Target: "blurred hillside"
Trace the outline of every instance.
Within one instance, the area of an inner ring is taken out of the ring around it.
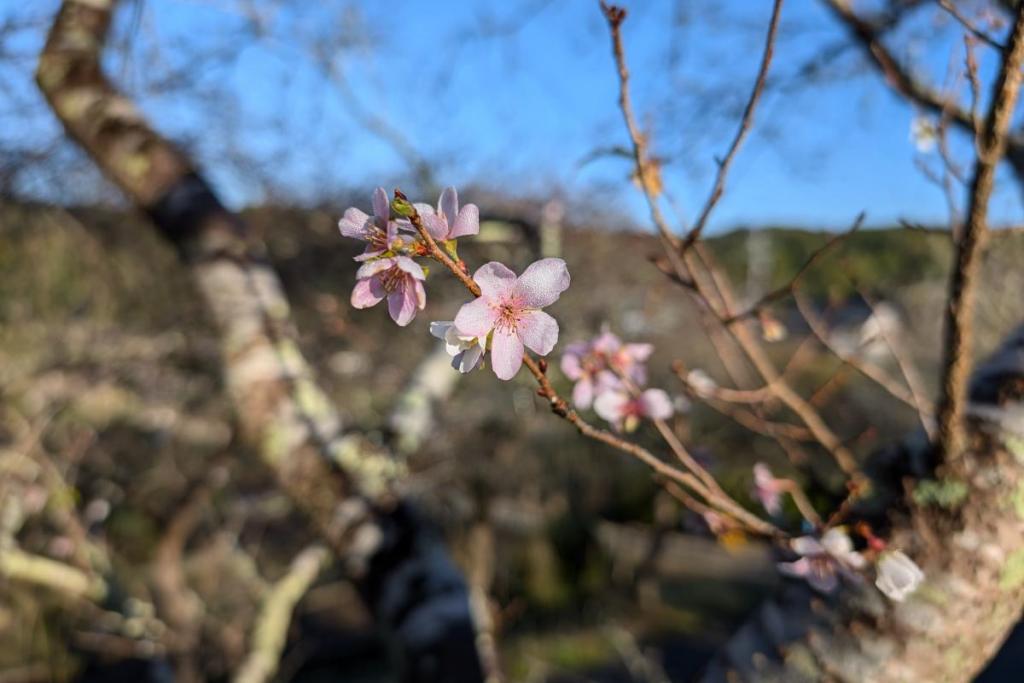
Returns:
[[[103,500],[110,512],[96,519],[131,582],[153,558],[159,530],[192,487],[216,474],[219,489],[188,569],[193,583],[212,613],[230,614],[237,620],[208,635],[212,667],[228,671],[241,648],[255,587],[263,581],[252,565],[254,557],[265,575],[275,575],[305,541],[287,502],[235,439],[230,407],[219,383],[217,343],[187,273],[141,217],[112,211],[9,204],[0,208],[0,447],[11,448],[18,421],[40,421],[45,449],[67,457],[68,504],[84,509]],[[773,580],[761,551],[738,539],[730,569],[648,562],[625,551],[623,530],[642,523],[648,533],[702,532],[702,524],[661,499],[646,469],[577,438],[568,426],[552,418],[526,378],[500,384],[488,370],[465,376],[439,408],[435,436],[411,457],[411,490],[435,517],[463,560],[470,552],[471,529],[479,519],[493,520],[500,545],[493,596],[501,606],[502,640],[510,674],[517,680],[577,680],[578,672],[628,666],[629,653],[642,648],[618,630],[624,623],[645,647],[668,653],[664,665],[679,675],[692,671]],[[261,235],[289,294],[304,351],[349,423],[367,426],[373,439],[389,440],[388,415],[412,372],[436,342],[427,332],[428,321],[450,319],[466,295],[452,279],[431,275],[427,308],[408,329],[395,328],[382,309],[353,310],[348,303],[360,245],[339,238],[335,213],[260,209],[247,212],[248,223]],[[721,375],[688,297],[649,262],[659,249],[652,235],[593,231],[578,226],[567,229],[562,244],[574,283],[552,311],[562,326],[560,345],[592,335],[605,323],[626,338],[655,343],[651,383],[685,399],[669,368],[674,360]],[[826,319],[863,307],[857,290],[890,303],[901,316],[903,342],[931,390],[934,384],[949,239],[941,233],[896,229],[863,231],[851,236],[805,277],[803,290]],[[916,427],[915,414],[850,371],[831,383],[842,363],[817,349],[793,376],[808,394],[830,385],[825,417],[862,455]],[[830,234],[777,228],[729,233],[709,241],[714,254],[750,299],[787,281]],[[782,472],[793,468],[772,440],[752,435],[704,405],[695,405],[675,422],[731,492],[751,506],[749,463],[764,459]],[[0,665],[31,652],[67,674],[80,662],[82,646],[46,600],[0,603]],[[1024,258],[1024,237],[1013,236],[989,251],[978,329],[983,353],[1024,315],[1024,273],[1011,267]],[[365,633],[368,622],[342,584],[328,580],[305,600],[299,623],[313,645],[285,660],[292,672],[317,669],[316,634],[328,629]],[[511,228],[459,248],[470,268],[496,258],[519,270],[536,257],[532,241]],[[769,347],[779,360],[790,358],[806,335],[787,300],[775,309],[791,335]],[[26,530],[25,547],[56,555],[46,528]],[[816,495],[828,496],[829,472],[823,471]],[[568,390],[568,381],[552,369],[557,388]],[[355,639],[355,650],[381,653]],[[684,557],[695,548],[680,542]]]

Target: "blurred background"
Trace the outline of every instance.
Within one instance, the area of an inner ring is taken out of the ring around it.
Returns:
[[[429,411],[402,418],[402,396],[438,355],[427,321],[450,319],[466,295],[451,279],[432,278],[428,306],[407,329],[397,329],[379,308],[357,312],[348,301],[361,246],[338,236],[336,221],[348,205],[368,210],[373,186],[396,187],[429,204],[447,184],[481,208],[482,234],[459,251],[470,267],[497,259],[518,270],[543,255],[567,259],[573,285],[551,310],[562,326],[559,349],[608,327],[626,339],[654,343],[650,383],[671,393],[678,411],[672,425],[734,496],[755,511],[751,466],[759,460],[803,482],[824,510],[838,496],[837,477],[809,445],[803,459],[689,393],[670,369],[676,360],[726,383],[695,304],[650,262],[659,248],[635,183],[607,30],[597,4],[588,0],[465,1],[132,0],[119,3],[104,68],[157,129],[186,149],[226,201],[264,241],[292,305],[301,348],[346,421],[410,459],[408,489],[437,524],[464,573],[485,578],[503,669],[513,681],[686,681],[777,581],[769,549],[737,532],[715,539],[701,518],[678,507],[639,464],[580,438],[549,411],[525,376],[501,384],[488,372],[440,375]],[[0,512],[5,482],[19,477],[40,500],[14,531],[19,547],[59,560],[75,555],[75,528],[101,540],[127,591],[145,605],[164,530],[197,485],[208,488],[181,566],[202,610],[203,674],[224,681],[241,661],[261,594],[313,535],[241,442],[221,380],[218,340],[189,276],[166,244],[64,133],[33,82],[35,64],[60,2],[0,0]],[[940,151],[919,129],[936,119],[895,95],[821,0],[789,0],[783,13],[773,69],[751,134],[708,229],[710,248],[747,303],[789,280],[814,251],[865,212],[867,222],[803,278],[801,288],[833,348],[899,375],[902,356],[929,395],[935,395],[942,309],[962,181],[950,170],[970,162],[971,141],[953,130]],[[702,204],[746,103],[772,4],[745,0],[651,0],[631,3],[624,31],[639,117],[657,157],[673,223],[684,231]],[[70,608],[58,595],[0,579],[0,681],[137,680],[119,641],[99,632],[103,616]],[[863,456],[919,427],[918,414],[874,385],[817,340],[789,299],[771,309],[784,334],[764,334],[778,364],[797,358],[791,378],[850,447]],[[343,670],[355,680],[388,680],[388,650],[346,580],[328,570],[299,604],[277,680],[325,681]],[[885,38],[898,57],[945,92],[965,94],[963,27],[933,2],[863,2],[851,3],[865,15],[892,16]],[[992,202],[993,218],[1008,229],[985,263],[986,292],[978,317],[980,345],[989,350],[1024,317],[1020,186],[1007,170]],[[555,388],[568,393],[570,381],[552,369]],[[989,77],[994,60],[981,53],[980,73]],[[659,449],[655,435],[640,431],[637,439]]]

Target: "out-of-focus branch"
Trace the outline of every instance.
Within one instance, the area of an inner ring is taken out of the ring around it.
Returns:
[[[967,445],[964,421],[967,398],[967,384],[973,361],[973,317],[981,254],[988,236],[988,207],[994,184],[996,167],[1006,152],[1007,134],[1018,99],[1022,76],[1021,67],[1024,60],[1024,4],[1016,10],[1013,26],[997,79],[994,83],[992,100],[976,143],[977,157],[974,167],[963,234],[956,246],[956,256],[950,282],[945,321],[944,358],[938,418],[941,449],[947,457],[958,457]]]
[[[734,308],[731,286],[698,239],[689,250],[680,249],[679,241],[675,239],[658,205],[658,188],[651,178],[652,170],[648,168],[650,156],[647,141],[636,126],[628,85],[629,74],[622,40],[621,27],[626,15],[625,9],[609,5],[602,1],[601,6],[609,28],[613,53],[620,84],[619,103],[633,147],[637,173],[652,219],[663,238],[663,246],[678,282],[689,283],[688,287],[726,329],[766,384],[772,387],[776,397],[799,417],[818,441],[848,475],[856,475],[858,467],[852,453],[832,431],[815,409],[785,382],[745,322],[726,327],[722,321],[730,317]],[[717,308],[714,302],[716,297],[721,304]]]
[[[320,546],[311,546],[295,557],[287,574],[269,588],[254,627],[251,649],[234,678],[234,683],[265,683],[272,680],[278,669],[295,606],[307,592],[329,559],[328,551]]]
[[[0,574],[10,580],[24,582],[46,587],[75,598],[100,603],[108,594],[108,586],[102,579],[67,564],[44,557],[27,553],[17,548],[10,547],[0,549]]]
[[[861,227],[866,215],[861,211],[849,229],[835,235],[815,250],[811,254],[798,269],[796,273],[783,285],[765,294],[743,311],[731,315],[725,318],[725,324],[731,324],[741,319],[756,316],[766,307],[788,296],[792,295],[805,275],[826,255]]]
[[[437,346],[423,358],[413,371],[405,387],[397,399],[389,419],[389,425],[396,435],[395,446],[401,453],[412,453],[418,450],[433,430],[436,422],[436,407],[451,395],[460,377],[459,373],[452,372],[451,358],[442,346]]]
[[[765,40],[760,66],[750,95],[745,106],[738,128],[726,154],[719,162],[715,182],[702,210],[683,243],[683,249],[687,248],[699,239],[713,210],[724,193],[726,180],[733,161],[753,125],[754,115],[763,92],[773,56],[778,26],[780,20],[783,0],[774,0],[772,12]]]
[[[829,337],[825,323],[814,310],[812,306],[799,291],[795,291],[793,296],[798,310],[814,336],[826,350],[835,356],[845,364],[862,374],[899,401],[917,410],[919,407],[912,393],[903,387],[891,377],[882,369],[866,360],[843,352],[834,345]]]

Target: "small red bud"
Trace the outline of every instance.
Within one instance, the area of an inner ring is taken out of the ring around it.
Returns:
[[[538,363],[539,368],[542,373],[546,374],[548,367],[548,363],[545,358],[541,358]]]

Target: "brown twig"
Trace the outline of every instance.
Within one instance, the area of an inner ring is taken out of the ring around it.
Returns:
[[[736,313],[724,319],[723,323],[730,325],[741,319],[755,316],[764,308],[788,296],[792,295],[804,276],[827,254],[844,241],[861,227],[865,218],[865,213],[861,212],[850,227],[846,231],[836,234],[815,250],[804,262],[788,282],[764,295],[742,312]]]
[[[1024,61],[1024,4],[1016,9],[1012,32],[993,89],[993,95],[982,132],[976,142],[978,152],[972,176],[967,215],[962,236],[957,245],[956,261],[951,275],[945,324],[944,358],[938,419],[941,451],[948,457],[958,456],[965,449],[967,440],[964,419],[967,400],[967,385],[972,364],[973,340],[972,319],[980,266],[980,258],[988,233],[988,206],[993,190],[996,168],[1007,148],[1007,134],[1018,97],[1021,83],[1021,66]]]
[[[786,383],[779,380],[779,374],[747,325],[740,324],[726,327],[732,337],[766,384],[775,385],[775,395],[801,419],[817,440],[834,459],[843,471],[852,476],[858,476],[858,466],[853,455],[833,432],[814,408]],[[700,241],[694,242],[693,249],[682,252],[682,263],[673,249],[676,242],[658,205],[657,194],[649,183],[640,182],[653,221],[663,237],[663,246],[674,270],[681,279],[692,281],[698,298],[721,320],[732,314],[732,296],[727,282],[704,249]],[[619,102],[633,146],[638,176],[645,178],[644,166],[649,155],[646,141],[636,128],[628,88],[628,72],[621,35],[621,26],[626,11],[601,3],[611,34],[613,51],[620,82]],[[722,310],[717,310],[710,301],[713,292],[722,300]],[[713,282],[707,283],[705,274],[709,274]]]
[[[750,95],[745,106],[737,131],[725,156],[718,162],[718,169],[713,187],[698,218],[684,240],[682,248],[686,250],[700,237],[712,212],[724,193],[727,176],[733,161],[753,125],[754,114],[762,95],[772,60],[783,0],[774,0],[772,13],[768,28],[759,69]]]
[[[979,40],[998,50],[1002,51],[1006,46],[978,27],[956,7],[954,3],[949,0],[937,0],[939,6],[957,21],[965,29],[972,35]]]

